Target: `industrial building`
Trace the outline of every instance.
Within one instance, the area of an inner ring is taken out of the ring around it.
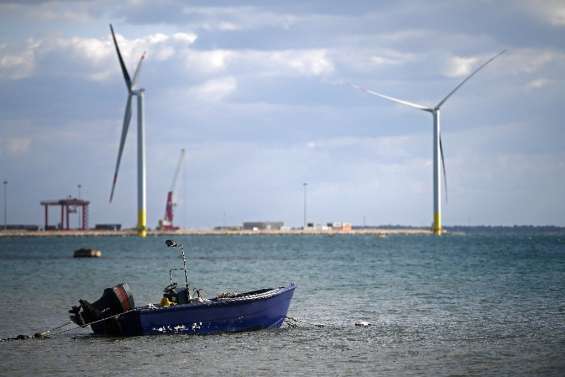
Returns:
[[[121,224],[96,224],[95,226],[95,230],[101,230],[120,231],[121,229]]]
[[[284,222],[270,222],[266,221],[266,222],[257,221],[255,222],[244,222],[243,225],[243,229],[246,230],[280,230],[284,226]]]

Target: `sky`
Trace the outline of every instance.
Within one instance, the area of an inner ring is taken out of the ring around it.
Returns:
[[[181,147],[188,151],[176,190],[175,224],[185,227],[202,228],[253,221],[282,221],[291,226],[302,226],[305,181],[307,185],[307,221],[323,223],[336,221],[371,225],[394,224],[429,226],[432,221],[432,115],[399,105],[351,88],[349,82],[419,104],[434,105],[482,62],[504,49],[508,51],[465,84],[442,108],[442,134],[447,170],[448,195],[443,202],[443,220],[445,225],[565,225],[565,131],[563,122],[565,90],[565,2],[552,0],[478,1],[174,1],[0,1],[0,180],[6,180],[8,223],[44,225],[41,200],[76,197],[81,184],[81,197],[91,202],[89,224],[119,223],[132,228],[137,220],[136,165],[136,117],[132,118],[113,203],[109,199],[127,94],[108,26],[112,22],[130,75],[143,51],[148,52],[138,82],[145,90],[148,225],[153,228],[162,217]],[[49,218],[56,222],[59,216],[54,209]]]

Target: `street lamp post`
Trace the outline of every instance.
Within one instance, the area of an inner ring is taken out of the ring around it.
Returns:
[[[77,228],[81,229],[81,223],[80,225],[81,219],[81,214],[79,211],[78,206],[77,209]],[[80,184],[77,185],[78,193],[78,199],[82,198],[81,197],[81,191],[82,185]],[[84,212],[84,209],[83,210]]]
[[[7,230],[7,187],[8,181],[6,180],[3,181],[4,189],[4,230]]]
[[[307,225],[307,185],[309,185],[305,182],[304,184],[303,182],[304,192],[304,214],[303,212],[304,217],[303,221],[304,221],[303,229],[306,229]]]

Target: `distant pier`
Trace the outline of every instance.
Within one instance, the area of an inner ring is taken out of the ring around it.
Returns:
[[[283,236],[291,235],[300,236],[309,236],[364,235],[369,235],[385,237],[391,235],[433,235],[431,229],[427,228],[414,228],[410,227],[400,228],[382,228],[354,229],[346,231],[336,230],[291,229],[277,230],[213,229],[180,229],[171,231],[153,230],[148,231],[147,236],[167,236],[171,235],[178,236],[255,236],[260,235]],[[105,230],[96,229],[82,230],[49,230],[45,231],[39,230],[9,230],[0,231],[0,237],[106,237],[111,236],[122,237],[137,236],[137,229]]]

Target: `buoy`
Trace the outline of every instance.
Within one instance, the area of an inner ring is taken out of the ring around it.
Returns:
[[[101,251],[96,249],[90,248],[80,248],[82,249],[75,250],[73,256],[76,258],[86,258],[101,257],[102,255]]]

